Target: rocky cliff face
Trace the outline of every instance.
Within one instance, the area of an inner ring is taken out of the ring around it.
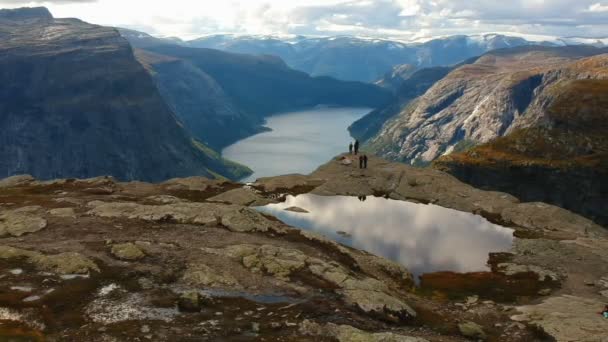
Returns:
[[[603,225],[608,225],[608,114],[608,71],[608,54],[578,61],[553,73],[557,75],[579,75],[580,79],[560,81],[547,90],[554,96],[547,105],[544,119],[539,123],[526,128],[516,130],[505,136],[465,152],[442,157],[433,166],[451,173],[462,180],[480,187],[508,192],[526,201],[542,201],[558,205],[590,218]]]
[[[561,48],[523,47],[514,49],[500,50],[484,55],[471,64],[461,66],[435,84],[423,95],[411,102],[407,102],[399,114],[384,125],[378,134],[369,141],[369,149],[391,159],[419,165],[425,165],[443,155],[508,134],[516,129],[546,123],[548,105],[555,97],[554,91],[559,84],[569,80],[605,77],[596,72],[574,67],[563,66],[584,57],[600,54],[603,50],[591,47],[565,47]]]
[[[135,56],[149,71],[156,83],[162,97],[191,133],[198,139],[214,149],[218,150],[233,142],[256,133],[260,131],[263,120],[244,112],[225,92],[216,80],[187,60],[161,55],[138,49]]]
[[[392,90],[396,95],[396,101],[391,102],[388,106],[382,107],[370,113],[353,123],[348,129],[357,140],[365,141],[375,136],[381,130],[384,123],[399,114],[410,102],[423,94],[438,81],[444,77],[456,67],[439,67],[427,68],[416,71],[412,71],[411,67],[404,66],[397,68],[379,84]]]
[[[151,78],[136,60],[128,43],[115,29],[91,25],[75,19],[54,19],[43,9],[26,9],[1,12],[0,20],[0,81],[3,85],[0,89],[0,175],[6,176],[18,173],[30,173],[42,179],[61,177],[87,177],[99,175],[111,175],[124,180],[134,179],[156,181],[178,176],[223,174],[230,177],[238,177],[244,169],[224,161],[208,151],[202,144],[196,143],[177,121],[159,94]]]

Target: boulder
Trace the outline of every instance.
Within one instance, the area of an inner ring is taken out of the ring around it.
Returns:
[[[18,237],[29,233],[33,233],[42,230],[47,226],[47,222],[40,213],[42,209],[39,207],[26,207],[15,210],[0,211],[0,237],[9,236],[14,236]]]
[[[143,250],[135,244],[131,243],[124,243],[122,244],[117,244],[113,245],[111,249],[111,253],[117,258],[123,260],[129,261],[133,261],[141,259],[145,257],[145,254]]]
[[[510,276],[522,273],[533,273],[537,275],[540,282],[547,281],[557,282],[562,278],[559,274],[553,271],[534,265],[522,265],[511,263],[501,263],[497,265],[497,272]]]
[[[183,281],[189,285],[200,287],[214,287],[237,286],[238,282],[234,277],[220,270],[213,269],[205,264],[199,263],[191,263],[187,268],[182,278]]]
[[[15,259],[23,259],[27,262],[33,264],[38,270],[52,272],[64,275],[69,274],[88,274],[92,271],[100,272],[99,268],[93,261],[78,253],[70,252],[53,255],[46,255],[39,252],[20,249],[7,246],[0,246],[0,259],[4,259],[8,260]]]
[[[472,322],[463,322],[465,323],[460,323],[458,326],[460,333],[464,336],[469,338],[476,339],[485,340],[487,337],[482,327],[476,323]]]
[[[196,291],[190,291],[184,293],[179,297],[178,302],[178,309],[183,312],[200,312],[204,305],[209,302],[210,299],[202,295]]]

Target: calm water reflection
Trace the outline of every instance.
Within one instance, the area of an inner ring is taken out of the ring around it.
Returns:
[[[416,276],[426,273],[440,271],[471,272],[488,270],[486,263],[490,252],[507,251],[512,246],[513,230],[495,225],[478,216],[433,205],[425,205],[368,196],[365,201],[352,197],[335,196],[325,197],[306,194],[295,197],[290,196],[285,203],[268,205],[256,209],[275,216],[289,225],[322,234],[338,242],[388,258],[404,265]],[[294,206],[302,208],[311,213],[297,213],[283,210]]]
[[[254,174],[241,181],[254,181],[258,178],[295,173],[308,174],[335,156],[346,151],[351,138],[347,129],[349,125],[372,110],[365,108],[318,108],[304,111],[285,113],[270,117],[265,125],[273,131],[262,133],[240,141],[228,147],[222,151],[224,157],[246,165],[253,170]]]

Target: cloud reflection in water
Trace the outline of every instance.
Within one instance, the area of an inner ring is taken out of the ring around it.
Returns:
[[[289,196],[285,202],[256,208],[261,211],[275,216],[289,225],[324,235],[338,242],[388,258],[404,265],[416,276],[426,273],[441,271],[470,272],[489,270],[486,264],[490,252],[508,251],[513,242],[513,230],[495,225],[480,216],[432,205],[427,205],[370,197],[363,201],[353,197],[338,196],[326,197],[307,194],[295,197]],[[310,213],[297,213],[283,210],[293,206],[305,209]],[[338,234],[339,231],[349,233],[348,237]]]

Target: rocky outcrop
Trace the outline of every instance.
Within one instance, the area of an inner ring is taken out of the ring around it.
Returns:
[[[213,178],[216,173],[231,178],[237,178],[248,171],[225,161],[202,144],[194,141],[188,132],[178,122],[159,94],[154,82],[135,58],[129,44],[115,29],[93,25],[74,19],[53,19],[46,9],[19,9],[3,11],[0,20],[0,71],[0,82],[5,85],[0,91],[0,128],[3,133],[0,137],[0,176],[29,173],[40,179],[66,178],[71,177],[84,178],[101,175],[112,175],[122,180],[136,179],[150,181],[159,181],[178,176],[204,175]]]
[[[41,207],[33,207],[24,207],[19,209],[6,211],[0,210],[0,237],[11,236],[21,236],[25,234],[34,233],[47,227],[47,221],[41,213]]]
[[[564,295],[546,299],[541,304],[516,307],[520,314],[511,317],[516,321],[527,322],[535,325],[557,341],[599,341],[601,342],[606,340],[606,320],[598,313],[603,307],[600,302],[594,299],[580,297],[568,295]]]
[[[29,263],[33,265],[39,270],[53,272],[64,275],[77,274],[87,274],[94,271],[99,272],[99,268],[93,261],[78,253],[64,253],[51,255],[47,255],[39,252],[15,248],[8,246],[0,246],[0,259],[9,260],[24,259]]]
[[[379,333],[371,333],[346,325],[339,325],[331,323],[323,325],[307,320],[306,320],[300,324],[299,331],[303,334],[308,336],[327,337],[333,338],[340,342],[428,342],[426,339],[407,336],[389,332]]]
[[[557,72],[558,82],[544,92],[552,94],[544,114],[544,123],[511,132],[504,137],[497,139],[466,152],[443,157],[433,165],[437,168],[451,173],[461,180],[478,187],[508,192],[524,200],[551,203],[576,212],[604,225],[608,224],[608,190],[606,181],[608,177],[608,155],[606,115],[608,84],[606,69],[608,65],[608,55],[602,55],[578,61],[563,68]],[[577,77],[582,79],[568,81],[567,77]]]
[[[360,278],[352,275],[352,273],[337,263],[310,257],[300,251],[268,245],[259,246],[249,245],[235,245],[222,250],[206,249],[205,252],[228,256],[239,260],[243,266],[254,272],[259,272],[271,275],[282,281],[288,281],[293,274],[305,270],[313,275],[337,288],[336,292],[343,296],[346,303],[367,313],[399,319],[408,319],[416,316],[416,312],[401,299],[393,294],[387,285],[375,279],[367,277]]]
[[[143,250],[135,244],[131,243],[125,243],[123,244],[116,244],[112,246],[111,251],[112,255],[119,259],[128,261],[132,261],[141,259],[146,256]]]
[[[546,123],[548,105],[555,99],[554,91],[563,81],[585,78],[604,78],[604,73],[579,67],[584,60],[579,63],[567,64],[581,58],[600,54],[606,51],[590,47],[565,47],[561,48],[525,47],[491,52],[453,71],[414,101],[403,104],[401,112],[386,123],[377,135],[369,140],[368,149],[387,158],[414,164],[427,164],[441,156],[466,149],[472,145],[483,143],[512,132],[516,129],[539,123]]]

